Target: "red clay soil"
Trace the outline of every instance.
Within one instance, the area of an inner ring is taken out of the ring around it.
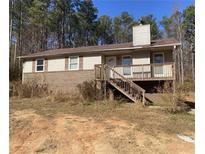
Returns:
[[[37,114],[32,110],[25,110],[21,111],[16,111],[10,115],[10,153],[13,154],[29,154],[33,153],[56,154],[120,154],[147,153],[145,154],[154,153],[179,154],[194,154],[194,144],[185,142],[181,140],[174,135],[163,134],[159,134],[159,136],[154,136],[144,133],[134,128],[136,124],[129,123],[125,121],[113,118],[101,120],[96,120],[92,118],[81,117],[72,115],[60,114],[54,117],[46,117]]]

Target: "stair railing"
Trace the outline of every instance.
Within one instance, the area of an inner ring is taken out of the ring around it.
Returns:
[[[136,84],[132,81],[126,78],[111,67],[105,64],[106,65],[102,65],[104,72],[103,74],[105,75],[104,79],[115,83],[116,84],[120,87],[123,88],[129,92],[130,94],[134,95],[136,94],[138,99],[142,99],[140,100],[144,103],[142,104],[145,105],[145,90]],[[118,81],[119,80],[121,81]]]

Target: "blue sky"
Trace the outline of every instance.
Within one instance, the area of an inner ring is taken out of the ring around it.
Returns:
[[[98,8],[98,16],[104,15],[108,15],[112,17],[119,16],[121,12],[126,11],[130,14],[136,19],[137,19],[141,16],[150,15],[148,14],[153,14],[155,18],[156,18],[158,22],[162,19],[163,16],[170,16],[173,12],[174,8],[177,8],[182,11],[184,9],[188,6],[195,3],[194,0],[93,0],[94,5]]]

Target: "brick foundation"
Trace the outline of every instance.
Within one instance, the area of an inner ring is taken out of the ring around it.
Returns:
[[[31,81],[33,80],[40,83],[47,83],[50,89],[55,90],[59,90],[68,91],[76,89],[76,86],[84,81],[93,80],[94,78],[94,70],[85,70],[83,71],[71,71],[53,72],[47,72],[29,73],[24,73],[24,82]]]

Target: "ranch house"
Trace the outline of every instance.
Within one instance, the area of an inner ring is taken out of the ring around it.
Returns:
[[[128,43],[105,45],[92,46],[72,48],[54,49],[35,53],[19,57],[23,62],[23,69],[22,78],[23,82],[35,80],[41,83],[43,82],[48,84],[49,88],[56,89],[67,90],[67,91],[75,89],[77,85],[87,80],[96,80],[96,88],[102,88],[111,87],[135,102],[139,100],[144,102],[146,98],[146,92],[152,92],[157,85],[162,84],[166,81],[175,81],[175,66],[173,58],[173,54],[181,44],[173,38],[160,39],[156,40],[151,40],[150,25],[133,26],[133,42]]]

